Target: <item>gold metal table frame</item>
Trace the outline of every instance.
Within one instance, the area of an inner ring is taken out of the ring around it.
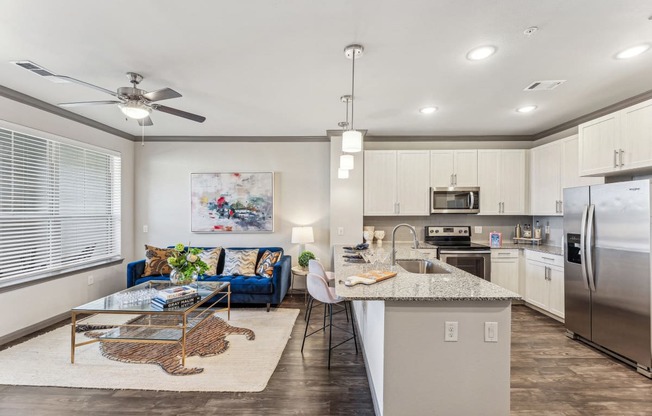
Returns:
[[[140,302],[125,304],[121,302],[125,293],[152,288],[160,290],[173,286],[169,281],[157,280],[152,280],[71,309],[71,363],[74,364],[75,348],[97,342],[169,343],[181,343],[181,364],[185,365],[187,337],[207,319],[216,312],[227,311],[227,319],[230,320],[230,304],[231,288],[229,282],[205,282],[199,281],[189,286],[196,286],[201,297],[197,303],[188,307],[165,310],[157,310],[151,307],[151,299],[146,299]],[[143,315],[145,321],[132,324],[119,324],[98,338],[82,342],[76,344],[76,331],[77,325],[89,318],[77,319],[80,314],[93,316],[97,314],[132,315]],[[220,309],[211,309],[226,297],[228,306]],[[177,317],[177,322],[174,326],[160,321],[168,321]],[[208,303],[211,298],[216,298],[214,302]]]

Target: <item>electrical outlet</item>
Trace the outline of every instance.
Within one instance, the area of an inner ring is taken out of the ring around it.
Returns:
[[[497,329],[497,322],[485,322],[485,342],[498,342]]]
[[[93,285],[94,283],[94,277],[93,275],[89,275],[88,278],[88,285]]]
[[[474,233],[477,234],[482,234],[483,230],[483,227],[481,226],[475,226],[474,229]]]
[[[446,321],[445,324],[445,342],[457,342],[458,340],[458,322],[454,321]]]
[[[343,236],[344,234],[344,227],[338,227],[337,230],[337,235],[339,236]]]
[[[148,225],[143,225],[143,233],[148,233]]]

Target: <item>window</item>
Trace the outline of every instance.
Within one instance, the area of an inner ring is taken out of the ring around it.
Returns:
[[[0,128],[0,285],[44,277],[57,272],[69,271],[88,265],[100,264],[120,258],[120,196],[121,160],[119,155],[111,151],[71,144],[64,140],[51,140],[7,129]]]

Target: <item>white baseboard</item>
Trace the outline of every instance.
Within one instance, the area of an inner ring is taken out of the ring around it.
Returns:
[[[30,334],[37,331],[48,327],[52,325],[62,321],[70,317],[70,312],[64,312],[48,319],[21,329],[12,333],[5,335],[0,337],[0,346]]]

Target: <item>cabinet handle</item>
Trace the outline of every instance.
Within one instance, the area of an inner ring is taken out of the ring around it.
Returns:
[[[500,252],[496,254],[498,254],[498,256],[502,256],[504,255],[508,256],[512,254],[510,253],[504,253]]]
[[[561,199],[559,202],[559,213],[563,213],[563,202]]]
[[[619,163],[620,167],[624,166],[623,160],[623,156],[624,150],[620,149],[619,152]]]
[[[400,202],[397,202],[397,214],[400,214]]]
[[[454,185],[454,181],[453,176],[455,175],[451,174],[450,177],[450,183],[452,187]]]
[[[504,213],[505,212],[504,207],[504,202],[501,202],[501,213]]]
[[[554,258],[544,257],[542,255],[542,259],[553,261],[555,260]]]
[[[457,174],[454,174],[454,185],[457,186]]]
[[[618,167],[618,159],[617,161],[618,155],[618,150],[614,150],[614,168]]]

